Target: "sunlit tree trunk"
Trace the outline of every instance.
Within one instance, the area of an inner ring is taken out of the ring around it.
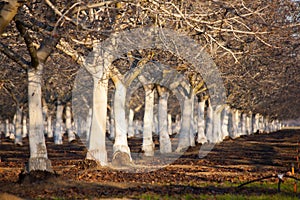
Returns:
[[[207,139],[205,135],[205,100],[203,100],[198,103],[198,115],[197,126],[198,134],[197,141],[199,144],[203,144],[207,142]]]
[[[158,94],[159,92],[158,112],[158,126],[159,132],[160,152],[163,153],[168,153],[172,152],[172,148],[170,139],[168,131],[168,104],[169,92],[164,88],[160,86],[157,86]]]
[[[88,144],[88,150],[86,158],[92,160],[94,160],[103,166],[107,165],[107,154],[105,141],[106,135],[106,127],[107,105],[108,80],[107,72],[104,72],[103,76],[102,76],[101,80],[95,76],[93,76],[94,87],[93,88],[93,96],[92,117],[90,133]]]
[[[248,136],[249,134],[250,136],[253,132],[252,127],[253,121],[252,123],[253,117],[252,112],[248,112],[250,113],[248,114],[246,120],[247,124],[246,127]]]
[[[233,128],[233,132],[232,137],[233,139],[239,137],[241,134],[241,119],[239,110],[235,109],[233,109],[232,112],[233,112],[232,117]]]
[[[260,116],[257,112],[257,115],[256,113],[254,117],[253,128],[253,132],[256,133],[260,131],[259,124]]]
[[[47,118],[47,137],[49,138],[53,138],[53,132],[52,121],[52,117],[50,114]]]
[[[183,104],[181,120],[181,126],[179,136],[179,141],[178,146],[176,150],[176,152],[181,152],[186,150],[191,144],[190,130],[191,126],[191,119],[192,121],[191,115],[192,117],[191,113],[193,112],[193,103],[194,99],[192,98],[187,98],[187,96],[184,100]]]
[[[229,107],[230,106],[226,105],[223,110],[222,115],[222,124],[221,126],[222,138],[220,139],[224,140],[228,135],[229,137],[229,131],[228,133],[229,127]]]
[[[84,125],[87,125],[83,128],[85,128],[84,131],[85,136],[82,137],[85,138],[85,141],[88,146],[88,143],[90,135],[91,128],[92,118],[93,109],[91,108],[89,108],[88,115],[87,114],[86,124]]]
[[[214,112],[213,114],[213,109],[211,105],[209,99],[208,102],[207,112],[206,119],[206,130],[205,128],[206,133],[206,137],[209,143],[213,143],[213,116]]]
[[[111,104],[110,108],[111,106],[110,115],[110,128],[109,126],[110,130],[110,139],[115,139],[116,133],[115,125],[116,127],[115,120],[115,111],[113,110],[115,110],[114,106],[115,108],[114,103],[114,98],[115,94],[114,94],[112,99],[111,100]]]
[[[23,145],[22,138],[23,138],[22,135],[22,112],[21,107],[20,109],[17,105],[16,117],[15,126],[15,134],[16,132],[15,139],[15,144],[19,145]]]
[[[193,94],[192,93],[190,104],[191,104],[190,123],[190,129],[189,134],[190,140],[189,138],[190,144],[190,146],[193,147],[196,145],[195,142],[195,133],[197,132],[196,129],[195,115],[194,111],[194,107],[195,99],[197,99],[197,101],[198,101],[197,97]]]
[[[43,67],[40,63],[36,69],[28,69],[28,95],[29,117],[29,132],[30,154],[30,158],[28,164],[28,171],[37,170],[43,170],[52,171],[51,163],[47,156],[47,152],[44,135],[44,126],[42,112],[42,101],[41,103],[42,95],[41,87],[42,85],[42,73]]]
[[[58,144],[63,144],[62,135],[63,135],[62,130],[62,125],[63,121],[62,119],[63,111],[63,107],[64,109],[63,105],[60,104],[60,102],[58,102],[56,112],[56,121],[55,126],[54,139],[54,143],[60,145]]]
[[[134,126],[133,122],[134,116],[134,111],[131,109],[129,109],[128,125],[128,138],[130,138],[134,137]]]
[[[8,138],[9,138],[10,134],[10,126],[9,119],[6,119],[5,122],[5,137]]]
[[[222,138],[221,121],[222,105],[218,105],[218,107],[217,105],[213,112],[213,136],[211,144],[212,143],[218,143],[222,141],[221,136]]]
[[[146,85],[144,86],[145,94],[145,108],[143,122],[143,140],[142,149],[144,152],[145,156],[153,156],[154,154],[154,143],[152,138],[153,124],[153,119],[154,99],[154,90],[152,85]]]
[[[130,151],[127,140],[127,131],[128,127],[127,124],[125,108],[126,94],[127,89],[124,84],[120,81],[116,81],[114,82],[116,89],[114,97],[114,106],[113,106],[115,122],[115,141],[113,147],[114,158],[116,158],[117,154],[121,155],[123,158],[121,159],[127,159],[128,163],[131,159]]]
[[[170,135],[174,134],[172,132],[172,115],[170,114],[168,114],[168,134]]]
[[[27,117],[24,113],[22,121],[22,136],[23,138],[27,137],[28,132],[27,125]]]
[[[247,114],[245,113],[241,113],[241,135],[247,135],[247,129],[246,124],[247,126],[247,120],[246,122],[247,118]]]
[[[66,108],[66,130],[68,137],[68,142],[72,142],[73,141],[76,139],[72,126],[72,120],[71,109],[70,105],[67,105]]]

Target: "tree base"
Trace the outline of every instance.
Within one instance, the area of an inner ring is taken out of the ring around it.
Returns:
[[[49,159],[42,157],[38,158],[29,158],[29,161],[26,167],[26,172],[29,172],[39,170],[44,171],[53,172],[52,165],[51,166],[51,161]]]
[[[106,150],[94,149],[92,150],[90,150],[87,152],[86,159],[90,160],[94,160],[100,164],[102,166],[107,166],[107,152]]]
[[[118,151],[116,153],[115,151],[112,161],[112,165],[115,167],[128,167],[133,166],[132,160],[129,154],[128,154],[124,152]]]
[[[154,156],[154,144],[150,144],[148,145],[143,145],[142,149],[144,153],[144,156],[150,156],[148,157]]]

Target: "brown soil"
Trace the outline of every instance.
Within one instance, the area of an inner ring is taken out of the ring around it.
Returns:
[[[29,157],[28,140],[24,140],[24,146],[17,146],[7,139],[2,139],[0,145],[0,199],[10,199],[9,193],[22,198],[30,199],[77,199],[122,198],[138,198],[145,194],[156,195],[168,195],[179,199],[183,195],[189,194],[195,197],[200,194],[214,195],[230,193],[241,194],[272,194],[278,192],[274,189],[253,187],[245,187],[238,190],[236,186],[247,181],[274,174],[289,172],[293,162],[296,167],[296,175],[298,178],[298,172],[296,158],[300,135],[300,130],[285,130],[269,134],[245,136],[234,140],[229,139],[216,146],[205,158],[199,159],[198,155],[201,144],[188,149],[183,155],[170,165],[152,172],[144,172],[139,168],[139,173],[131,173],[107,167],[99,167],[95,163],[85,160],[86,148],[81,142],[69,143],[65,140],[63,145],[55,145],[50,138],[47,142],[49,159],[51,159],[53,168],[56,174],[52,174],[41,172],[33,172],[29,174],[22,172],[25,164]],[[133,151],[140,152],[140,139],[130,139],[130,146]],[[154,157],[151,162],[155,165],[161,162]],[[266,181],[275,182],[278,180],[274,178]]]

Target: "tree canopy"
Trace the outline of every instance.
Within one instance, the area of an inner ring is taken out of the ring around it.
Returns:
[[[94,42],[100,42],[109,37],[114,33],[141,27],[152,26],[173,29],[189,36],[201,44],[212,57],[221,72],[228,98],[227,103],[232,107],[247,111],[257,112],[274,118],[285,119],[300,117],[300,68],[299,64],[300,34],[300,2],[288,0],[264,0],[260,1],[242,0],[219,1],[215,0],[204,1],[182,0],[171,0],[167,1],[155,0],[94,1],[34,0],[32,1],[18,1],[14,4],[9,4],[14,1],[1,1],[0,24],[2,33],[0,39],[0,57],[1,61],[0,88],[1,93],[0,100],[0,117],[11,117],[14,113],[14,108],[20,102],[26,108],[27,99],[26,84],[26,66],[35,61],[30,51],[35,51],[45,45],[48,40],[57,40],[58,43],[45,64],[43,94],[46,102],[52,104],[59,99],[66,102],[70,100],[73,83],[81,62],[80,58],[86,56],[91,50]],[[188,62],[175,57],[171,53],[155,49],[136,52],[132,52],[133,57],[126,55],[113,63],[123,75],[135,60],[146,56],[150,50],[155,52],[153,59],[158,60],[173,67],[189,78],[202,75],[194,74]],[[11,13],[13,17],[8,18],[4,11]],[[24,34],[29,35],[30,42],[25,38]]]

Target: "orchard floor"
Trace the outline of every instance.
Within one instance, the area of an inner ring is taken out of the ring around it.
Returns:
[[[63,145],[54,145],[51,139],[47,139],[48,156],[57,175],[50,178],[45,176],[37,180],[19,182],[19,176],[29,156],[28,139],[24,140],[24,146],[17,146],[7,139],[2,139],[0,145],[0,194],[7,193],[26,199],[100,199],[104,198],[139,199],[143,198],[148,199],[156,198],[175,199],[214,199],[220,195],[231,195],[253,196],[260,195],[273,195],[277,193],[277,178],[272,178],[250,184],[241,188],[236,188],[242,183],[267,176],[282,173],[290,174],[292,162],[296,166],[294,177],[300,177],[296,159],[299,140],[300,140],[300,130],[282,130],[274,133],[245,136],[233,140],[229,139],[215,146],[207,156],[201,159],[198,156],[201,145],[188,149],[183,155],[166,167],[150,172],[144,172],[135,173],[122,171],[108,167],[97,167],[84,160],[86,152],[85,146],[79,141],[72,143],[65,141]],[[300,198],[300,190],[296,195],[293,191],[293,182],[286,179],[281,188],[281,194],[289,198]],[[133,151],[139,151],[140,140],[134,139],[129,142]],[[153,157],[151,163],[159,163],[159,158]]]

